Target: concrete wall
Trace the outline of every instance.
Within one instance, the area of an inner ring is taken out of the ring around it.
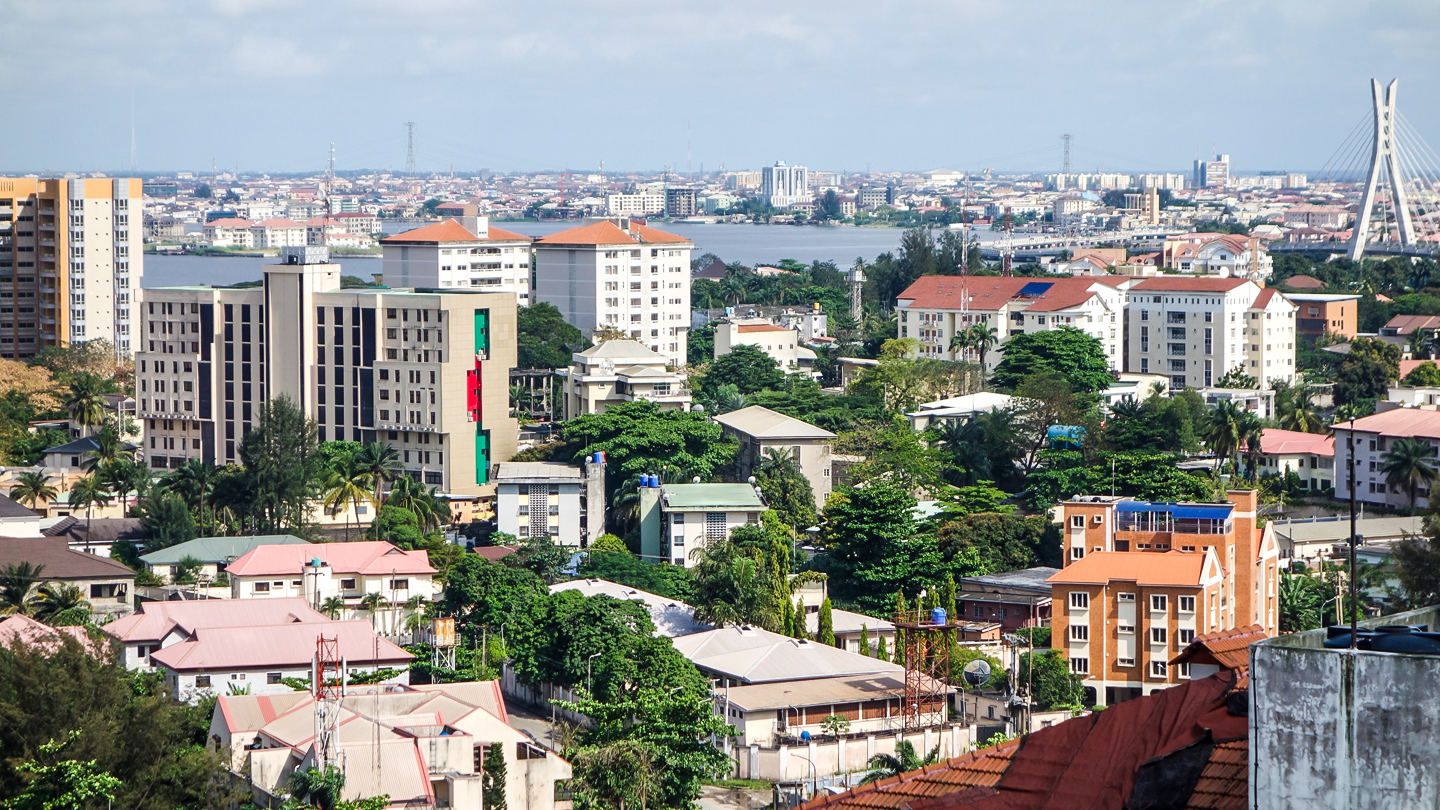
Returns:
[[[1346,808],[1352,810],[1440,807],[1440,773],[1434,766],[1440,750],[1440,701],[1434,700],[1435,685],[1440,682],[1440,657],[1323,649],[1324,629],[1272,639],[1251,647],[1250,775],[1251,805],[1256,810]],[[1440,625],[1440,608],[1429,608],[1365,622],[1361,626],[1404,624]]]
[[[923,757],[938,746],[940,761],[969,751],[975,736],[974,728],[954,725],[911,733],[855,735],[845,738],[810,741],[807,745],[768,747],[753,745],[730,748],[728,753],[735,762],[735,778],[773,781],[808,780],[844,773],[869,771],[869,759],[879,754],[893,755],[899,742],[909,738],[918,756]]]

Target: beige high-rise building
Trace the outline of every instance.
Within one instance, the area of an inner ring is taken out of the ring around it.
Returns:
[[[0,358],[26,359],[44,347],[105,338],[113,343],[122,357],[132,352],[131,316],[132,297],[138,294],[143,274],[142,181],[131,178],[0,178]]]
[[[492,464],[508,460],[516,450],[517,422],[509,416],[508,371],[516,364],[516,294],[432,288],[340,288],[340,265],[329,263],[325,247],[287,247],[280,263],[266,266],[262,288],[171,287],[145,290],[142,339],[136,355],[138,417],[147,423],[142,454],[152,469],[176,468],[192,457],[218,464],[240,463],[240,442],[253,427],[264,402],[285,394],[318,423],[320,441],[386,442],[400,452],[404,472],[447,495],[475,496],[490,482]]]

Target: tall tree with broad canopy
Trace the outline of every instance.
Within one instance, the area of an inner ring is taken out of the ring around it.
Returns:
[[[758,347],[747,344],[734,345],[728,353],[714,359],[704,376],[701,385],[702,391],[711,392],[724,385],[734,385],[741,394],[749,394],[762,390],[779,388],[786,377],[776,360]]]
[[[552,303],[536,302],[528,306],[520,307],[517,312],[517,363],[519,368],[561,368],[570,365],[573,353],[586,350],[591,346],[578,328],[566,322],[558,309]]]
[[[1115,378],[1110,369],[1102,346],[1097,339],[1076,328],[1065,326],[1048,331],[1023,334],[1009,338],[1002,346],[1004,357],[997,366],[991,381],[995,388],[1005,391],[1014,391],[1027,376],[1042,371],[1053,372],[1068,380],[1075,391],[1094,394],[1111,386]]]

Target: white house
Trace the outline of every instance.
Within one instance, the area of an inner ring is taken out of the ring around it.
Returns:
[[[1330,435],[1266,428],[1261,431],[1261,450],[1264,460],[1264,471],[1284,476],[1293,470],[1299,478],[1304,489],[1321,490],[1334,486],[1335,464],[1335,439]]]
[[[294,597],[266,600],[215,600],[142,602],[137,612],[104,625],[103,630],[115,639],[123,651],[123,664],[130,670],[145,669],[153,666],[149,656],[162,649],[193,638],[197,630],[230,627],[270,627],[291,624],[322,624],[330,621],[327,617],[313,609],[304,599]]]
[[[671,369],[672,360],[635,340],[615,339],[604,341],[586,350],[572,354],[572,365],[554,372],[560,378],[566,419],[586,414],[602,413],[611,406],[634,401],[652,401],[662,410],[688,410],[693,394],[686,386],[687,377],[682,373]]]
[[[520,538],[549,536],[559,545],[571,547],[587,547],[603,532],[605,508],[604,489],[604,465],[588,459],[582,468],[559,462],[503,462],[497,465],[496,519],[497,530]]]
[[[800,345],[800,334],[796,329],[774,324],[764,318],[742,318],[714,324],[714,338],[713,357],[717,359],[729,353],[738,345],[748,345],[756,347],[774,360],[782,372],[791,373],[810,370],[816,358],[815,352]]]
[[[648,485],[640,487],[641,557],[654,561],[668,561],[676,565],[692,567],[698,563],[692,556],[694,549],[706,547],[711,540],[728,538],[732,530],[740,526],[759,523],[761,513],[767,508],[757,487],[742,483],[660,484],[650,475]]]

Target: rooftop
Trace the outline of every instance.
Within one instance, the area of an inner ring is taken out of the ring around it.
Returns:
[[[530,237],[490,226],[486,236],[478,236],[456,220],[447,219],[436,223],[384,238],[380,240],[382,244],[449,243],[495,241],[530,241]]]
[[[1134,286],[1131,290],[1138,291],[1185,292],[1196,292],[1219,293],[1228,292],[1249,283],[1248,279],[1231,277],[1226,278],[1172,276],[1156,276],[1147,278]]]
[[[834,439],[835,434],[798,419],[756,405],[714,416],[715,421],[725,426],[754,437],[765,439],[789,439],[793,438],[820,439]]]
[[[307,564],[317,558],[330,567],[333,574],[349,573],[377,575],[392,574],[432,574],[436,571],[429,565],[427,553],[423,550],[405,551],[385,541],[356,541],[313,545],[260,545],[249,551],[227,567],[229,574],[237,576],[252,576],[275,575],[299,576]]]
[[[1043,592],[1048,597],[1050,590],[1048,579],[1058,573],[1062,569],[1038,566],[1030,568],[993,574],[964,577],[959,581],[962,588],[973,585],[983,589],[989,587],[1031,589]]]
[[[670,511],[721,509],[763,511],[766,507],[756,492],[756,488],[746,483],[701,483],[697,484],[666,484],[662,486],[664,508]]]
[[[196,600],[192,601],[161,601],[141,602],[138,612],[104,625],[104,631],[126,643],[160,641],[176,629],[188,635],[201,628],[248,626],[255,627],[300,623],[312,624],[328,622],[328,618],[310,607],[306,599],[298,597],[285,598]]]
[[[1191,552],[1170,551],[1166,552],[1093,552],[1072,563],[1047,579],[1051,584],[1103,584],[1113,581],[1133,581],[1142,586],[1161,587],[1196,587],[1202,583],[1203,568],[1207,560],[1214,562],[1212,553],[1200,554]]]
[[[1261,431],[1261,453],[1269,455],[1311,454],[1329,456],[1334,456],[1334,437],[1329,435],[1265,428]]]
[[[1353,425],[1355,432],[1368,432],[1400,437],[1415,437],[1433,439],[1440,439],[1440,411],[1409,408],[1396,408],[1352,421],[1339,422],[1330,426],[1332,430],[1349,430]]]
[[[496,481],[543,480],[565,479],[578,481],[583,478],[582,469],[562,462],[512,462],[501,462],[497,466]]]
[[[864,656],[813,641],[795,639],[758,628],[730,626],[674,639],[674,648],[698,667],[748,683],[757,683],[900,672],[904,669],[896,664]]]
[[[175,565],[188,556],[203,562],[221,563],[237,559],[258,546],[265,545],[311,545],[306,540],[290,535],[267,535],[242,537],[209,537],[199,538],[142,555],[140,559],[148,565]]]
[[[566,245],[591,246],[621,244],[626,245],[661,243],[681,245],[691,245],[690,240],[645,226],[631,219],[629,231],[623,230],[613,220],[605,219],[538,238],[535,243],[540,246],[561,246]]]
[[[131,580],[135,575],[131,569],[119,562],[108,557],[71,550],[66,539],[62,537],[42,537],[38,538],[0,538],[0,566],[28,562],[36,566],[44,565],[41,580],[68,581],[94,579],[113,580]]]
[[[744,711],[763,711],[815,705],[833,705],[901,697],[905,689],[905,675],[901,672],[842,677],[810,679],[802,682],[784,681],[730,687],[716,694],[723,696],[726,703]],[[955,688],[951,687],[947,691],[953,692]]]
[[[315,655],[317,639],[321,636],[338,639],[340,656],[350,664],[389,664],[403,666],[412,658],[411,654],[378,635],[367,620],[269,625],[196,628],[189,639],[151,653],[151,660],[173,671],[230,670],[269,668],[307,668]]]
[[[673,638],[713,629],[711,625],[694,620],[694,608],[682,602],[638,589],[601,579],[579,579],[548,586],[550,592],[577,591],[586,596],[602,595],[625,601],[638,601],[646,606],[656,627],[656,635]]]

